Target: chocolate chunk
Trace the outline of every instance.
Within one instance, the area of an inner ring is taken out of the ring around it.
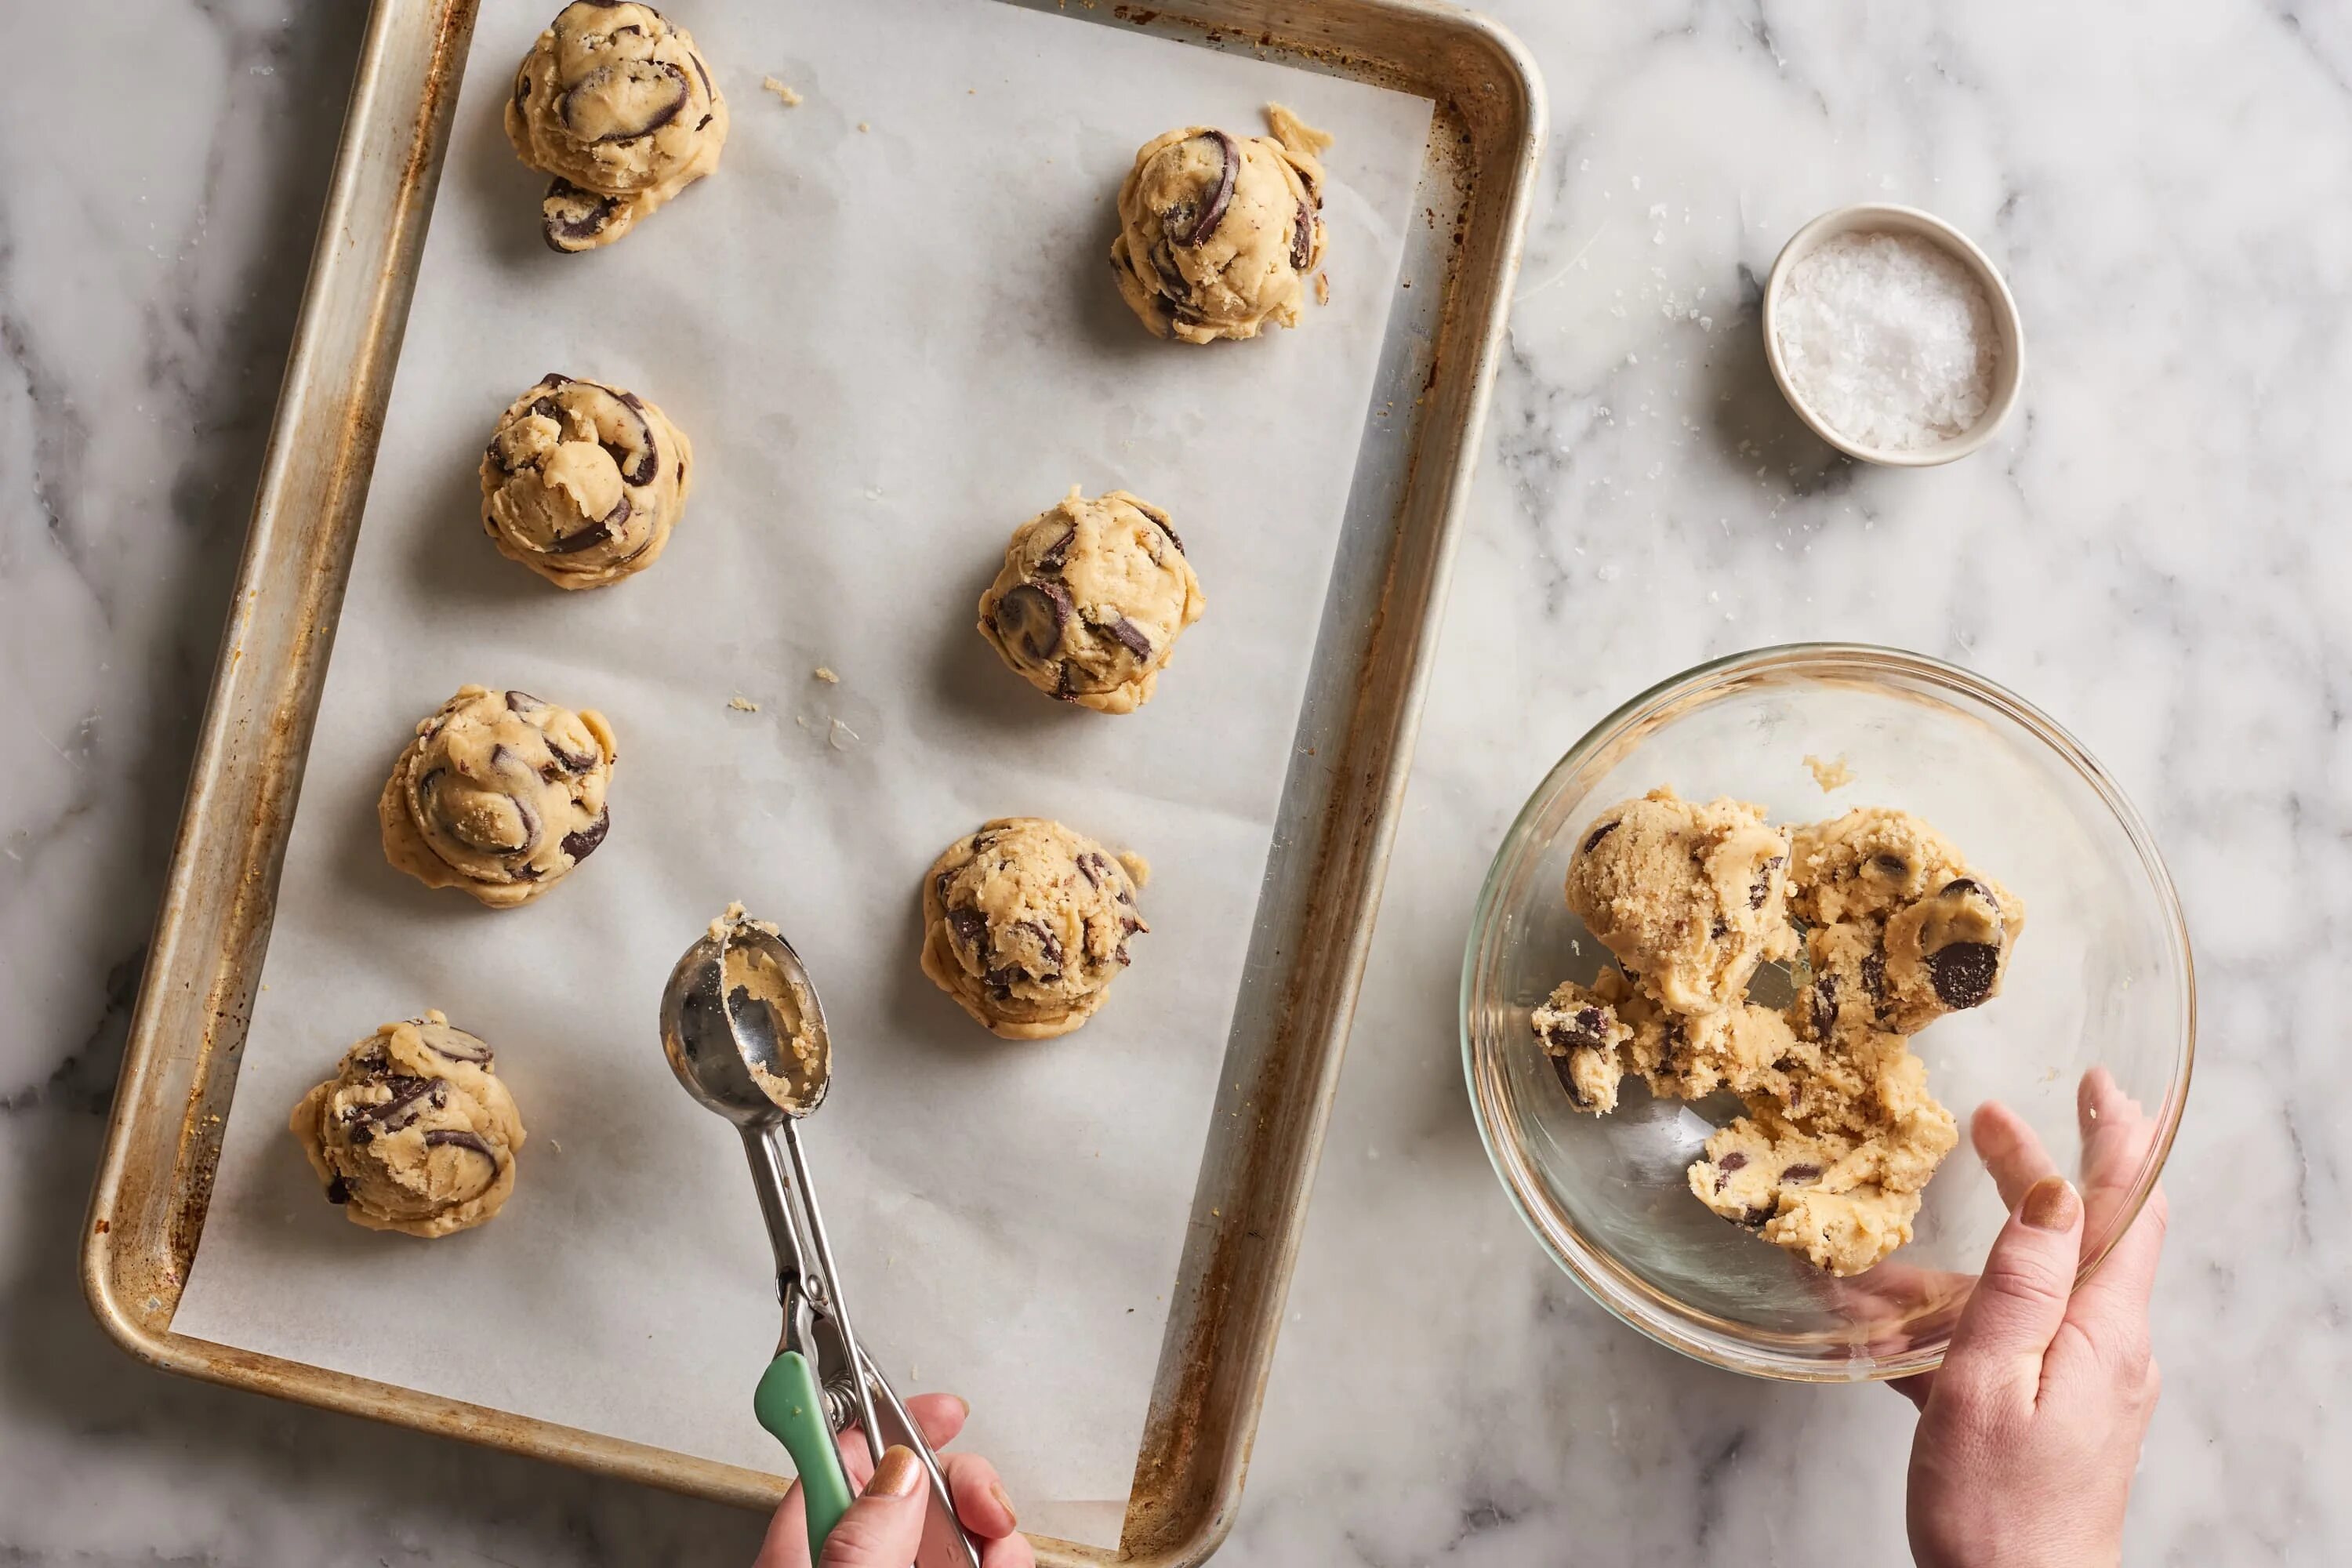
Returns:
[[[1782,865],[1784,858],[1776,856],[1766,860],[1759,868],[1762,874],[1751,888],[1749,901],[1750,909],[1761,909],[1769,893],[1771,874]]]
[[[1785,1167],[1780,1173],[1780,1179],[1783,1183],[1808,1184],[1818,1180],[1822,1173],[1821,1166],[1809,1163],[1799,1163]]]
[[[509,710],[520,713],[543,708],[548,705],[533,695],[518,689],[510,689],[505,692],[505,701]]]
[[[1819,1038],[1826,1039],[1832,1031],[1836,1016],[1835,993],[1837,978],[1832,974],[1823,974],[1818,977],[1809,995],[1810,1015],[1814,1034]]]
[[[1135,506],[1164,533],[1181,554],[1186,553],[1184,543],[1167,514],[1155,507],[1138,501]]]
[[[347,1204],[352,1194],[345,1179],[339,1175],[330,1179],[325,1190],[326,1198],[331,1204],[340,1205]]]
[[[1573,1103],[1581,1108],[1590,1108],[1590,1101],[1579,1088],[1573,1074],[1570,1058],[1564,1055],[1557,1055],[1549,1058],[1557,1077]]]
[[[426,1047],[447,1059],[487,1065],[493,1059],[494,1053],[486,1042],[453,1028],[446,1031],[452,1039],[449,1046],[436,1044],[429,1038],[423,1039]]]
[[[621,210],[622,203],[615,198],[591,192],[560,176],[554,177],[542,201],[542,232],[546,244],[560,253],[577,253],[593,247]]]
[[[667,62],[630,60],[601,66],[572,85],[559,102],[558,114],[565,125],[584,142],[608,143],[635,140],[652,133],[681,114],[691,98],[691,87],[683,71]]]
[[[1103,857],[1093,851],[1083,851],[1076,858],[1076,868],[1087,879],[1091,886],[1099,888],[1109,868]]]
[[[1066,591],[1057,583],[1024,583],[1015,585],[1000,598],[992,616],[1000,635],[1030,658],[1045,659],[1062,645],[1064,630],[1075,616],[1075,607]]]
[[[550,555],[563,555],[585,552],[617,541],[633,510],[631,499],[625,489],[606,515],[577,531],[554,536],[541,552]]]
[[[1586,1006],[1566,1018],[1554,1021],[1543,1032],[1543,1040],[1560,1056],[1578,1048],[1601,1048],[1606,1045],[1606,1032],[1611,1016],[1600,1007]]]
[[[494,1167],[499,1163],[499,1157],[493,1149],[475,1132],[463,1130],[435,1129],[426,1131],[424,1140],[427,1147],[456,1147],[468,1150],[490,1160]]]
[[[1148,257],[1160,281],[1159,296],[1163,306],[1172,309],[1175,304],[1189,299],[1193,286],[1178,266],[1165,238],[1153,247]]]
[[[1056,934],[1039,921],[1024,921],[1020,926],[1035,937],[1044,961],[1058,968],[1065,963],[1065,951]]]
[[[609,811],[604,811],[584,827],[569,832],[562,841],[562,847],[575,864],[587,858],[602,844],[609,830]]]
[[[1038,556],[1037,565],[1040,570],[1059,573],[1066,563],[1067,553],[1076,538],[1076,527],[1071,526],[1057,540]]]
[[[706,66],[698,53],[689,51],[689,59],[703,85],[706,97],[715,101],[718,96],[709,78]]]
[[[542,824],[537,812],[521,796],[509,796],[524,836],[522,844],[504,850],[512,855],[527,857],[535,851],[541,840]]]
[[[1098,629],[1108,634],[1139,661],[1148,663],[1153,656],[1153,647],[1148,636],[1131,622],[1114,612],[1114,618],[1100,626]]]
[[[363,1120],[381,1124],[387,1123],[419,1100],[425,1098],[440,1080],[403,1075],[392,1077],[384,1080],[386,1088],[392,1091],[392,1098],[362,1112]]]
[[[958,908],[947,910],[945,917],[946,922],[955,941],[979,957],[984,957],[988,950],[988,923],[985,915],[976,909]]]
[[[1718,916],[1712,922],[1710,930],[1710,940],[1720,940],[1728,934],[1730,928],[1727,921]]]
[[[1213,185],[1203,201],[1180,202],[1162,216],[1163,226],[1175,244],[1185,248],[1197,247],[1211,237],[1226,213],[1234,191],[1240,154],[1232,139],[1221,130],[1211,130],[1192,140],[1210,142],[1217,153],[1219,164]]]
[[[1308,204],[1302,199],[1296,211],[1290,257],[1290,263],[1294,269],[1302,271],[1307,267],[1312,248],[1312,218]]]
[[[1862,958],[1859,967],[1862,980],[1870,997],[1875,1002],[1885,1000],[1886,957],[1883,950],[1874,948]]]
[[[1775,1205],[1768,1205],[1747,1210],[1734,1221],[1748,1228],[1760,1230],[1773,1218],[1776,1211]]]
[[[1972,895],[1980,899],[1998,909],[1998,902],[1988,887],[1974,879],[1963,877],[1948,881],[1939,891],[1939,897],[1964,899]]]
[[[1890,853],[1882,853],[1874,857],[1872,868],[1886,876],[1901,879],[1907,879],[1911,870],[1908,862],[1900,857]]]
[[[1582,847],[1584,852],[1590,853],[1604,839],[1622,826],[1622,822],[1613,820],[1601,826],[1587,837]]]
[[[1967,942],[1952,943],[1929,955],[1927,961],[1933,986],[1938,998],[1949,1008],[1965,1009],[1978,1006],[1991,994],[1999,973],[2000,948],[1990,943]]]
[[[1748,1157],[1744,1152],[1734,1151],[1726,1154],[1717,1163],[1718,1172],[1726,1175],[1735,1173],[1745,1167],[1748,1163]]]
[[[374,1136],[373,1129],[363,1123],[352,1129],[348,1135],[348,1141],[353,1147],[363,1147],[373,1142]]]
[[[549,732],[542,736],[550,753],[568,772],[574,774],[585,773],[593,770],[602,759],[601,749],[584,752],[574,752],[568,750]]]

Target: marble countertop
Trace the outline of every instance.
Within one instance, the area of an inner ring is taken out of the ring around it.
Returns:
[[[1451,1012],[1462,931],[1484,864],[1527,788],[1585,727],[1632,691],[1706,656],[1799,637],[1890,641],[1960,661],[2026,693],[2084,739],[2150,818],[2190,910],[2204,1000],[2197,1085],[2169,1171],[2174,1229],[2154,1315],[2166,1385],[2134,1500],[2126,1561],[2337,1563],[2350,1556],[2352,1387],[2352,1135],[2329,1098],[2352,919],[2352,558],[2331,520],[2352,481],[2352,26],[2343,13],[2230,0],[2115,7],[1491,3],[1547,71],[1553,127],[1524,274],[1381,925],[1240,1522],[1220,1563],[1241,1564],[1900,1562],[1908,1405],[1881,1389],[1780,1387],[1706,1370],[1620,1328],[1538,1254],[1493,1184],[1464,1100]],[[319,0],[160,0],[45,11],[41,58],[0,102],[0,621],[7,753],[0,840],[0,1559],[17,1563],[576,1564],[749,1562],[760,1522],[740,1513],[152,1373],[111,1349],[87,1317],[74,1278],[75,1239],[341,120],[364,8]],[[1987,452],[1949,468],[1906,474],[1852,468],[1801,431],[1772,394],[1755,326],[1755,284],[1786,235],[1817,210],[1864,198],[1915,202],[1959,223],[2005,269],[2026,314],[2032,359],[2021,410]]]

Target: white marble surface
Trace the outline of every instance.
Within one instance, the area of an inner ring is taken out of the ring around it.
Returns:
[[[2105,5],[1725,6],[1495,0],[1548,71],[1555,124],[1529,257],[1381,931],[1240,1526],[1221,1562],[1248,1564],[1899,1562],[1907,1406],[1881,1390],[1777,1388],[1702,1370],[1618,1328],[1540,1258],[1493,1187],[1465,1108],[1449,1013],[1463,921],[1493,841],[1543,765],[1622,696],[1705,655],[1794,637],[1865,637],[1958,658],[2026,692],[2083,735],[2151,818],[2192,910],[2205,1006],[2197,1085],[2171,1170],[2175,1227],[2155,1318],[2168,1383],[2131,1514],[2130,1563],[2338,1563],[2352,1555],[2351,1441],[2340,1393],[2352,1378],[2351,1133],[2333,1115],[2352,873],[2344,713],[2352,682],[2351,569],[2333,513],[2352,498],[2352,25],[2342,13],[2221,0]],[[5,646],[0,850],[0,1559],[17,1563],[587,1564],[747,1561],[757,1521],[724,1510],[163,1377],[133,1366],[87,1321],[73,1279],[74,1238],[354,55],[360,7],[324,0],[158,0],[46,11],[43,58],[0,100],[0,646]],[[1775,404],[1754,335],[1751,278],[1812,211],[1869,196],[1917,201],[1962,224],[2005,266],[2028,317],[2032,359],[2021,415],[1984,456],[1924,475],[1860,471],[1831,460]]]

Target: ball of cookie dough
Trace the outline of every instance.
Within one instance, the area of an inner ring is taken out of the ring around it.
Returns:
[[[1129,713],[1150,698],[1181,632],[1202,615],[1204,604],[1198,582],[1167,514],[1122,489],[1088,500],[1074,487],[1064,502],[1015,529],[1003,568],[979,602],[979,630],[1011,668],[1048,695],[1106,713]]]
[[[332,1202],[361,1226],[432,1238],[469,1228],[495,1216],[512,1191],[525,1129],[507,1089],[494,1075],[493,1052],[484,1041],[454,1026],[436,1010],[419,1017],[385,1025],[346,1052],[334,1077],[312,1089],[295,1107],[289,1122]]]
[[[1674,1013],[1709,1012],[1739,1002],[1759,961],[1795,951],[1786,910],[1788,841],[1756,805],[1726,798],[1704,805],[1684,801],[1668,787],[1606,809],[1584,832],[1567,868],[1566,895],[1569,907],[1650,993]]]
[[[1268,108],[1272,136],[1236,137],[1218,129],[1196,126],[1167,132],[1142,146],[1117,196],[1120,229],[1109,255],[1122,296],[1147,329],[1158,336],[1198,343],[1255,336],[1266,321],[1297,326],[1308,278],[1320,261],[1326,237],[1319,208],[1323,170],[1317,156],[1331,141],[1276,105]]]
[[[602,586],[643,570],[658,559],[689,492],[690,446],[660,410],[630,392],[551,373],[517,398],[501,417],[480,463],[483,526],[499,552],[567,590]]]
[[[1149,929],[1135,906],[1140,862],[1114,856],[1097,842],[1056,822],[1029,816],[995,819],[946,848],[927,873],[922,890],[924,973],[981,1024],[1003,1039],[1037,1039],[1059,1036],[1079,1027],[1104,1003],[1109,984],[1129,963],[1128,939]]]
[[[397,759],[378,804],[386,858],[432,888],[458,887],[486,905],[499,909],[525,903],[552,887],[601,845],[610,825],[605,798],[616,753],[613,733],[602,715],[591,710],[574,712],[519,690],[494,691],[468,684],[418,726],[416,735]]]
[[[1797,827],[1790,838],[1790,909],[1810,927],[1862,919],[1883,921],[1968,871],[1958,850],[1937,830],[1915,816],[1884,807],[1860,807],[1830,821]]]
[[[2024,913],[2021,900],[1990,879],[1973,874],[1955,879],[1893,915],[1886,923],[1885,943],[1887,1027],[1901,1033],[1914,1033],[1948,1013],[1973,1008],[1998,994]]]
[[[1692,1193],[1720,1216],[1759,1230],[1764,1240],[1806,1258],[1814,1266],[1841,1278],[1862,1272],[1909,1240],[1924,1187],[1958,1141],[1955,1118],[1927,1091],[1924,1067],[1897,1035],[1874,1036],[1864,1052],[1844,1064],[1857,1088],[1852,1095],[1826,1096],[1827,1079],[1807,1080],[1814,1097],[1802,1114],[1762,1097],[1750,1100],[1749,1113],[1715,1133],[1686,1173]]]
[[[579,0],[562,9],[524,58],[505,110],[505,128],[522,163],[554,178],[542,203],[543,233],[551,248],[572,253],[609,244],[695,181],[716,170],[730,122],[726,103],[690,37],[646,4]]]
[[[1797,1038],[1781,1015],[1748,1002],[1692,1016],[1670,1013],[1613,970],[1604,970],[1589,988],[1564,982],[1531,1019],[1539,1045],[1551,1058],[1571,1100],[1580,1109],[1602,1115],[1618,1108],[1620,1081],[1628,1073],[1639,1076],[1655,1098],[1695,1101],[1720,1092],[1787,1098],[1813,1051]]]

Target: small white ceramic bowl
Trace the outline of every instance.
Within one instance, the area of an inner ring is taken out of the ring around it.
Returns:
[[[2021,316],[2007,284],[1984,253],[1956,227],[1924,211],[1898,205],[1865,204],[1837,208],[1809,222],[1786,243],[1772,267],[1762,298],[1762,327],[1768,361],[1780,389],[1800,418],[1826,443],[1858,460],[1895,467],[1933,467],[1964,457],[1984,445],[2003,423],[2016,400],[2023,372],[2024,356]],[[1788,278],[1797,262],[1830,238],[1858,232],[1911,234],[1930,240],[1957,258],[1978,279],[1985,292],[2000,339],[1990,398],[1983,416],[1968,431],[1934,446],[1898,450],[1864,445],[1841,433],[1808,405],[1793,386],[1780,350],[1777,325],[1778,309]]]

